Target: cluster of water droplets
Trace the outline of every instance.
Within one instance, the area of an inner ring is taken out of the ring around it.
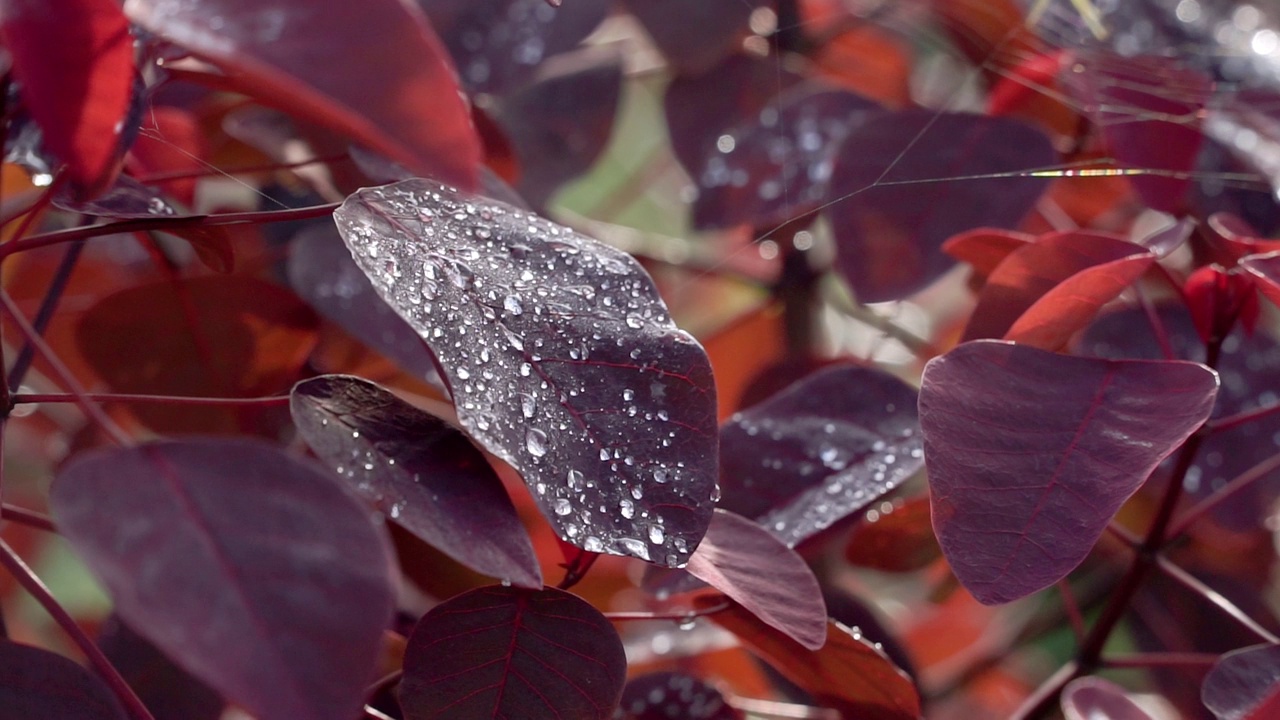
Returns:
[[[355,194],[334,216],[353,255],[380,294],[425,339],[443,368],[461,421],[475,440],[520,471],[546,515],[566,539],[590,551],[629,555],[667,565],[683,565],[710,520],[715,473],[715,404],[708,361],[698,344],[674,326],[650,279],[631,257],[534,215],[496,202],[469,197],[426,180],[412,180]]]

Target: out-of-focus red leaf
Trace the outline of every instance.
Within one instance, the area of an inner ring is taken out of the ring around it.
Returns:
[[[144,114],[140,132],[129,152],[132,160],[129,164],[130,172],[142,176],[151,174],[160,175],[175,173],[196,173],[205,170],[206,142],[197,120],[190,112],[176,107],[159,106],[148,109]],[[187,206],[193,205],[197,177],[186,177],[159,181],[155,185]]]
[[[1008,72],[1008,67],[1039,53],[1043,44],[1035,36],[1016,0],[939,0],[929,6],[936,14],[941,25],[970,62],[984,70],[990,77],[999,78]]]
[[[963,340],[1000,337],[1053,351],[1063,346],[1073,333],[1087,325],[1103,305],[1114,299],[1154,263],[1157,257],[1143,247],[1110,235],[1080,231],[1049,234],[1015,250],[992,272],[982,290],[964,335]]]
[[[765,624],[745,608],[735,604],[708,617],[737,636],[741,641],[791,681],[810,693],[820,702],[859,720],[917,720],[921,717],[920,699],[912,680],[889,660],[885,654],[862,636],[859,630],[830,621],[825,645],[817,651],[810,650]],[[705,610],[722,602],[714,597],[695,598],[695,604]]]
[[[782,359],[784,352],[784,315],[779,307],[771,305],[745,313],[705,338],[704,343],[714,370],[719,398],[718,416],[722,421],[745,404],[746,393],[757,376],[773,363]]]
[[[1275,280],[1268,275],[1264,260],[1260,269],[1251,266],[1255,257],[1262,260],[1262,256],[1245,256],[1238,268],[1228,271],[1215,264],[1201,267],[1190,275],[1184,285],[1184,295],[1191,318],[1202,340],[1207,344],[1215,338],[1226,338],[1238,320],[1251,334],[1259,315],[1258,289],[1269,296],[1276,291]]]
[[[330,375],[306,380],[293,387],[290,404],[294,422],[307,444],[361,495],[375,504],[385,515],[426,542],[474,570],[526,587],[542,588],[542,578],[529,538],[503,485],[480,452],[455,427],[408,404],[373,383],[354,377]]]
[[[684,720],[743,720],[744,714],[726,703],[720,692],[713,687],[693,676],[677,672],[662,672],[643,675],[633,678],[625,686],[619,708],[619,714],[614,720],[670,720],[675,717]]]
[[[817,580],[799,555],[754,522],[728,511],[716,509],[702,544],[689,560],[686,570],[734,600],[766,623],[812,651],[824,645],[827,632],[827,612]]]
[[[625,681],[626,659],[620,638],[607,619],[588,603],[569,593],[551,588],[536,591],[490,585],[464,594],[436,606],[419,621],[406,648],[401,700],[407,720],[472,720],[525,717],[573,718],[583,720],[611,720]]]
[[[226,705],[218,693],[176,665],[153,645],[126,625],[117,616],[111,616],[106,622],[96,642],[107,658],[134,690],[157,720],[219,720]]]
[[[1228,653],[1222,656],[1205,678],[1201,692],[1203,702],[1219,720],[1268,720],[1280,716],[1280,657],[1280,645],[1256,645]]]
[[[97,677],[67,658],[45,650],[16,643],[0,637],[0,717],[4,720],[28,720],[38,718],[65,720],[125,720],[129,717],[105,684]]]
[[[1064,65],[1071,62],[1071,57],[1061,50],[1047,53],[1035,54],[1016,64],[997,78],[988,98],[988,111],[990,115],[1014,117],[1037,124],[1052,135],[1058,147],[1067,147],[1076,139],[1081,122],[1080,114],[1064,100],[1058,79]]]
[[[256,716],[305,720],[348,720],[358,714],[393,607],[393,557],[383,529],[360,503],[323,470],[260,441],[205,439],[99,450],[79,455],[61,469],[52,486],[49,500],[60,531],[105,586],[121,618],[187,670]]]
[[[0,4],[0,38],[12,58],[13,72],[21,86],[22,100],[41,129],[45,145],[65,163],[71,179],[80,192],[91,197],[109,186],[119,169],[122,135],[132,96],[134,75],[133,39],[129,31],[129,23],[115,0],[6,0]]]
[[[845,551],[845,559],[855,565],[888,572],[909,572],[922,569],[942,556],[931,524],[929,498],[920,496],[899,504],[882,503],[882,507],[868,511],[850,535]]]
[[[419,10],[400,0],[370,0],[356,4],[337,4],[319,11],[310,0],[283,0],[267,7],[249,0],[203,0],[198,4],[181,0],[130,0],[126,8],[132,21],[226,70],[230,84],[256,99],[342,133],[414,170],[465,188],[475,188],[481,156],[480,145],[446,51]]]
[[[128,393],[150,393],[183,396],[252,397],[288,392],[316,342],[317,319],[313,311],[285,288],[249,277],[207,277],[149,283],[119,291],[96,302],[81,319],[76,331],[77,343],[86,360],[113,391]],[[212,407],[195,410],[181,406],[141,404],[131,407],[135,415],[153,429],[174,432],[222,433],[277,430],[287,417],[282,408],[237,407],[231,408]]]
[[[978,228],[949,238],[942,246],[942,251],[952,257],[973,267],[975,273],[984,277],[989,276],[1001,262],[1016,250],[1035,241],[1035,236],[1025,233],[994,228]]]
[[[1211,215],[1204,225],[1205,231],[1203,235],[1212,259],[1229,268],[1244,256],[1270,253],[1280,251],[1280,240],[1260,238],[1257,230],[1241,217],[1227,212],[1218,212]]]
[[[980,601],[989,604],[1009,602],[1055,583],[1080,564],[1121,505],[1140,487],[1155,467],[1208,418],[1217,394],[1218,375],[1202,365],[1183,361],[1114,361],[1066,356],[1005,342],[982,340],[966,343],[928,363],[920,392],[920,419],[930,486],[934,529],[948,561],[960,582]]]
[[[1061,706],[1066,720],[1152,720],[1150,716],[1128,697],[1122,688],[1106,680],[1095,677],[1082,677],[1072,681],[1064,688],[1061,698]]]
[[[754,9],[766,4],[764,0],[698,0],[692,3],[685,0],[624,0],[624,5],[641,23],[672,66],[684,73],[697,73],[705,71],[733,52],[748,33],[748,21]]]
[[[910,102],[910,82],[913,60],[905,43],[876,23],[866,22],[844,27],[842,32],[823,43],[810,54],[816,72],[822,79],[896,109],[906,107]],[[815,34],[821,32],[821,26],[805,25],[806,29],[812,28]]]

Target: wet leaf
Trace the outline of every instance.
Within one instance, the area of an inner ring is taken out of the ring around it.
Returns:
[[[1150,716],[1128,697],[1122,688],[1109,681],[1095,677],[1081,677],[1069,683],[1063,691],[1061,698],[1061,705],[1066,720],[1151,720]]]
[[[96,642],[107,658],[138,695],[157,720],[219,720],[226,704],[216,692],[173,663],[143,637],[132,630],[115,616],[110,616]]]
[[[64,466],[52,485],[50,501],[59,529],[107,589],[121,618],[177,663],[256,716],[320,720],[348,720],[358,714],[392,610],[393,559],[383,528],[373,523],[369,513],[322,469],[292,458],[274,446],[255,441],[201,439],[95,451],[80,455]]]
[[[748,647],[791,681],[810,693],[821,703],[860,720],[916,720],[921,717],[920,699],[912,681],[856,629],[850,629],[834,621],[829,624],[827,643],[818,651],[809,650],[777,631],[765,625],[748,610],[735,605],[708,616],[736,636]],[[704,608],[720,602],[715,598],[702,597],[695,601]]]
[[[528,536],[503,485],[482,454],[455,427],[404,402],[378,385],[355,377],[332,375],[305,380],[293,388],[290,407],[300,434],[319,457],[386,516],[432,546],[477,572],[535,589],[543,587],[541,573]]]
[[[637,18],[673,67],[682,72],[699,72],[707,70],[736,49],[741,39],[748,34],[748,20],[755,9],[766,4],[764,0],[699,0],[692,2],[685,0],[625,0],[624,4],[628,11]]]
[[[479,720],[483,718],[551,717],[587,720],[608,720],[613,714],[625,682],[626,662],[621,641],[608,620],[585,601],[564,591],[548,588],[539,591],[493,586],[466,592],[435,607],[419,621],[406,648],[401,700],[407,720]]]
[[[80,193],[91,196],[109,186],[119,169],[122,139],[133,91],[134,67],[133,42],[128,23],[116,0],[5,0],[0,18],[0,39],[10,55],[14,77],[21,85],[22,101],[42,131],[44,145],[67,164],[68,174]]]
[[[1280,715],[1280,645],[1256,645],[1228,653],[1222,656],[1205,678],[1201,690],[1202,701],[1219,720],[1264,720]]]
[[[584,236],[507,205],[464,195],[422,179],[353,194],[334,216],[357,261],[383,297],[425,339],[443,369],[463,427],[480,445],[519,470],[543,513],[563,539],[589,551],[634,556],[668,566],[683,565],[705,532],[712,511],[718,445],[715,392],[708,359],[696,340],[674,326],[651,280],[631,257]]]
[[[766,623],[812,651],[821,648],[826,639],[827,614],[820,587],[812,572],[799,555],[752,521],[717,508],[702,544],[690,558],[686,571],[728,596]]]
[[[476,186],[481,148],[444,47],[420,12],[400,0],[373,0],[356,4],[338,4],[318,13],[310,0],[281,0],[267,7],[249,0],[129,0],[125,9],[132,20],[153,33],[223,68],[237,90],[343,134],[421,173],[425,173],[465,187]]]
[[[659,672],[639,676],[628,681],[624,689],[619,707],[613,716],[615,720],[670,720],[675,717],[684,720],[743,720],[743,714],[727,704],[720,692],[713,687],[693,676],[677,672]]]
[[[69,659],[45,650],[16,643],[0,637],[0,720],[30,720],[34,718],[56,718],[60,720],[124,720],[128,717],[108,687],[99,678]]]
[[[791,547],[884,496],[924,465],[917,423],[915,390],[887,372],[854,366],[837,366],[819,371],[763,402],[731,417],[721,429],[721,507],[755,520]]]
[[[998,341],[982,340],[966,343],[928,363],[923,376],[919,408],[932,502],[933,524],[941,546],[957,578],[981,603],[998,604],[1022,597],[1061,580],[1084,559],[1120,506],[1138,489],[1163,458],[1173,452],[1209,416],[1217,391],[1218,375],[1204,366],[1183,361],[1114,361],[1072,357]]]
[[[945,241],[958,233],[980,227],[1014,227],[1031,208],[1046,186],[1044,179],[1016,175],[1052,165],[1057,157],[1047,137],[1034,127],[1015,120],[965,114],[913,110],[876,116],[854,131],[843,144],[834,165],[827,201],[836,203],[824,211],[836,230],[838,268],[849,281],[861,303],[901,299],[925,287],[953,265],[940,249]]]

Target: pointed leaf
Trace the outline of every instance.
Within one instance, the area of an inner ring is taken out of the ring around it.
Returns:
[[[859,630],[846,627],[835,621],[829,623],[827,642],[819,651],[809,650],[765,624],[749,611],[737,605],[709,615],[714,621],[737,636],[745,645],[791,681],[810,693],[821,703],[859,720],[915,720],[921,717],[920,699],[912,680],[889,660],[874,644],[863,638]],[[719,603],[719,598],[696,598],[696,604],[705,609]]]
[[[45,650],[15,643],[0,637],[0,720],[30,720],[36,718],[55,718],[59,720],[124,720],[128,717],[108,687],[99,678],[69,659]]]
[[[407,720],[473,720],[526,717],[567,718],[578,720],[609,720],[625,683],[626,660],[620,638],[607,619],[588,603],[569,593],[551,588],[535,590],[493,586],[474,590],[437,605],[419,621],[406,648],[401,700]]]
[[[1280,715],[1280,645],[1256,645],[1231,652],[1222,656],[1205,677],[1201,691],[1202,701],[1219,720],[1266,720]]]
[[[1217,391],[1218,375],[1202,365],[1181,361],[1112,361],[1072,357],[998,341],[968,342],[929,362],[923,376],[919,406],[932,503],[933,522],[941,547],[958,579],[981,602],[989,604],[1008,602],[1044,588],[1063,578],[1083,560],[1121,505],[1137,490],[1160,461],[1175,450],[1209,416]]]
[[[52,485],[50,501],[60,530],[109,591],[119,616],[177,663],[256,716],[316,720],[348,720],[358,714],[392,610],[393,558],[383,529],[371,521],[370,513],[322,469],[295,459],[275,447],[258,441],[201,439],[95,451],[80,455],[64,466]]]
[[[12,59],[13,73],[20,84],[23,102],[42,131],[44,145],[66,163],[72,182],[84,193],[92,196],[109,185],[119,169],[122,139],[133,90],[134,68],[133,38],[117,0],[5,0],[0,5],[0,38]]]
[[[442,367],[463,427],[480,445],[518,470],[560,537],[588,551],[634,556],[669,566],[683,565],[704,534],[713,506],[717,447],[715,390],[708,359],[696,341],[674,325],[650,278],[630,256],[531,214],[497,202],[471,197],[425,180],[412,180],[351,195],[334,216],[355,258],[384,299],[425,339]]]
[[[684,720],[743,720],[743,714],[726,703],[720,692],[713,687],[695,677],[677,672],[659,672],[638,676],[626,683],[617,713],[613,716],[617,720],[670,720],[675,717]]]
[[[1111,682],[1095,677],[1080,677],[1068,684],[1063,691],[1061,698],[1061,705],[1066,720],[1152,720],[1150,716],[1128,697],[1123,689]]]
[[[881,498],[922,467],[923,457],[917,422],[915,390],[887,372],[854,366],[839,366],[821,370],[767,400],[731,417],[721,429],[722,508],[754,519],[791,547]]]
[[[280,0],[267,7],[250,0],[127,0],[126,11],[132,20],[151,32],[225,69],[235,87],[262,101],[287,109],[290,113],[338,131],[420,173],[426,173],[469,188],[475,185],[481,154],[480,145],[445,50],[419,10],[400,0],[370,0],[356,4],[336,4],[319,13],[311,0]]]
[[[822,647],[827,634],[827,613],[817,579],[801,557],[753,521],[717,508],[702,544],[689,560],[687,571],[723,593],[753,613],[764,622],[812,651]]]
[[[541,573],[529,538],[502,483],[483,456],[461,432],[441,420],[410,405],[373,383],[350,376],[328,375],[301,382],[292,390],[290,408],[300,434],[314,451],[358,492],[386,515],[419,538],[475,571],[534,589],[542,588]]]

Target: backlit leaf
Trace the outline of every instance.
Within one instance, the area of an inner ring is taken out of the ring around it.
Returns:
[[[1151,720],[1150,716],[1128,697],[1122,688],[1109,681],[1094,677],[1082,677],[1074,680],[1064,688],[1061,698],[1061,705],[1066,720]]]
[[[503,485],[482,454],[456,428],[412,406],[371,382],[348,376],[330,375],[303,381],[293,389],[290,405],[295,424],[308,445],[360,494],[392,520],[437,549],[479,572],[534,589],[542,588],[541,574],[528,536]]]
[[[121,618],[177,663],[256,716],[316,720],[348,720],[358,714],[392,610],[393,559],[384,532],[357,501],[323,470],[295,459],[270,444],[244,440],[190,440],[95,451],[78,456],[62,468],[51,488],[51,506],[60,530],[106,588]]]
[[[1228,653],[1222,656],[1204,679],[1201,694],[1203,702],[1219,720],[1266,720],[1280,714],[1280,645],[1256,645]]]
[[[99,678],[66,657],[41,649],[16,643],[0,637],[0,720],[30,720],[36,718],[56,718],[60,720],[124,720],[128,717],[110,690]]]
[[[465,593],[436,606],[419,621],[406,648],[401,700],[407,720],[473,720],[526,717],[571,718],[575,720],[608,720],[613,714],[625,682],[626,660],[620,639],[606,617],[577,596],[552,588],[537,591],[491,585]]]
[[[718,442],[715,392],[708,359],[696,341],[673,324],[650,278],[630,256],[531,214],[500,203],[465,195],[426,180],[412,180],[354,194],[334,214],[352,254],[385,300],[424,338],[441,365],[463,427],[480,445],[517,469],[561,538],[589,551],[634,556],[668,566],[684,565],[704,533],[712,511]]]
[[[942,250],[955,259],[968,264],[980,275],[989,276],[1001,262],[1016,250],[1036,240],[1035,235],[993,228],[980,228],[965,232],[950,238],[942,246]]]
[[[614,716],[615,720],[670,720],[675,717],[684,720],[743,720],[743,714],[726,703],[721,693],[713,687],[693,676],[677,672],[659,672],[639,676],[628,681],[624,689],[620,705]]]
[[[1110,361],[1066,356],[1004,342],[984,340],[966,343],[927,364],[920,393],[920,419],[931,493],[933,524],[942,548],[959,581],[979,600],[988,605],[1011,601],[1055,583],[1075,568],[1085,557],[1121,505],[1139,488],[1158,463],[1173,451],[1209,416],[1217,391],[1218,375],[1202,365],[1181,361]]]

